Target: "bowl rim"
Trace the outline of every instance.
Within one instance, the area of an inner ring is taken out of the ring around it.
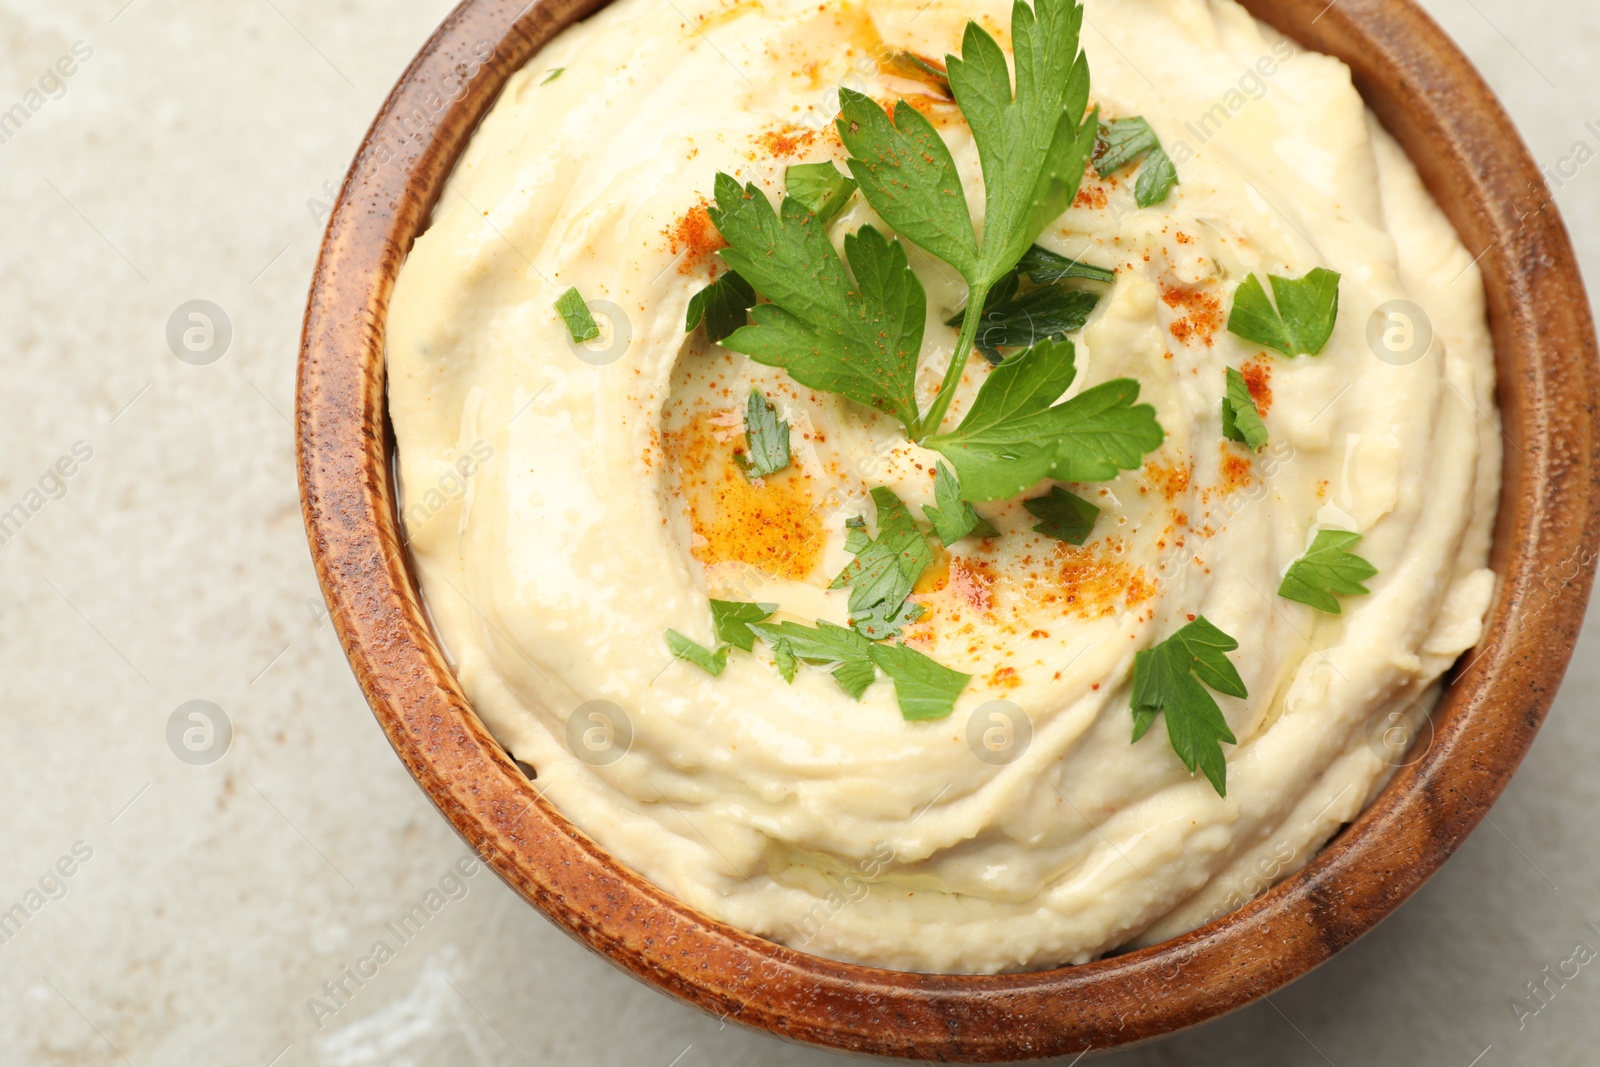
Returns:
[[[1538,166],[1480,75],[1413,0],[1244,0],[1251,12],[1307,46],[1346,61],[1369,106],[1402,144],[1484,270],[1507,451],[1492,563],[1501,580],[1483,640],[1455,674],[1432,718],[1431,746],[1408,762],[1368,808],[1296,873],[1224,917],[1164,943],[1075,967],[993,976],[914,974],[836,962],[766,941],[702,916],[618,863],[561,815],[482,726],[456,682],[427,622],[396,521],[384,387],[384,321],[395,277],[469,137],[511,75],[559,31],[610,0],[463,0],[410,63],[365,136],[329,217],[306,308],[297,379],[296,445],[303,518],[330,616],[366,698],[404,765],[452,825],[502,879],[573,937],[642,980],[721,1018],[781,1036],[845,1051],[910,1059],[1007,1061],[1071,1055],[1149,1039],[1238,1009],[1305,974],[1388,916],[1452,855],[1503,789],[1543,721],[1579,634],[1600,544],[1600,373],[1592,321],[1574,253]]]

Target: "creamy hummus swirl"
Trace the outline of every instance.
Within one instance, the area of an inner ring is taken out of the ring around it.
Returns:
[[[847,622],[847,591],[826,588],[847,562],[845,519],[873,513],[868,490],[887,485],[917,514],[933,501],[934,454],[910,443],[897,423],[686,333],[685,307],[721,268],[705,207],[719,169],[779,195],[788,164],[845,158],[832,124],[840,85],[919,106],[950,144],[979,224],[983,190],[975,146],[957,110],[888,54],[957,52],[969,16],[1008,44],[1009,7],[989,0],[877,0],[870,4],[620,0],[559,37],[513,78],[471,142],[400,275],[388,322],[389,391],[409,544],[437,627],[473,706],[559,809],[619,859],[705,914],[809,952],[893,968],[990,973],[1089,960],[1114,947],[1171,936],[1231,909],[1302,864],[1383,785],[1432,702],[1441,672],[1477,640],[1495,580],[1486,567],[1501,459],[1481,279],[1472,259],[1336,60],[1302,51],[1227,0],[1088,0],[1083,42],[1104,117],[1145,116],[1177,163],[1181,184],[1161,207],[1137,210],[1130,179],[1088,177],[1075,205],[1040,237],[1046,247],[1117,271],[1077,344],[1078,391],[1115,377],[1136,377],[1167,435],[1144,469],[1077,490],[1104,510],[1082,548],[1042,537],[1018,501],[980,507],[1004,536],[956,543],[922,579],[910,644],[973,679],[948,720],[907,723],[882,678],[857,703],[815,668],[784,684],[765,646],[733,654],[720,678],[669,656],[664,629],[712,644],[708,597],[776,603],[785,619]],[[1130,678],[1134,657],[1201,613],[1234,638],[1249,699],[1219,699],[1232,731],[1225,798],[1178,761],[1161,723],[1131,744]],[[1224,329],[1234,290],[1252,272],[1299,276],[1320,265],[1342,273],[1342,309],[1331,343],[1314,359],[1273,357]],[[1321,527],[1354,530],[1379,574],[1335,616],[1277,597],[1279,580]],[[794,427],[791,469],[753,484],[733,462],[752,386]],[[928,406],[957,338],[943,323],[965,296],[952,271],[912,248],[929,306],[920,399]],[[1242,368],[1272,438],[1259,456],[1221,437],[1220,405],[1226,368]],[[553,304],[574,285],[597,311],[602,338],[575,348]],[[876,217],[858,196],[830,226],[835,241]],[[953,425],[988,371],[974,356],[952,412]],[[1412,324],[1374,313],[1410,301]]]

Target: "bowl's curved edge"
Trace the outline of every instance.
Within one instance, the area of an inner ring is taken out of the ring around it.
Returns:
[[[999,977],[928,976],[856,967],[801,954],[700,917],[614,861],[550,807],[477,721],[443,661],[422,613],[398,533],[386,459],[381,326],[406,235],[418,232],[459,150],[509,74],[560,28],[604,0],[465,0],[416,57],[365,138],[329,220],[304,322],[297,402],[297,454],[304,518],[330,614],[362,688],[401,759],[446,817],[500,876],[576,938],[644,980],[723,1018],[803,1041],[874,1055],[973,1061],[1041,1058],[1145,1040],[1238,1008],[1302,975],[1376,924],[1427,879],[1482,818],[1531,743],[1577,639],[1600,541],[1596,416],[1600,402],[1594,335],[1573,252],[1540,175],[1506,116],[1468,62],[1412,3],[1393,0],[1246,0],[1256,13],[1306,43],[1345,59],[1383,121],[1409,149],[1427,142],[1449,150],[1413,157],[1471,248],[1483,247],[1509,446],[1495,563],[1504,580],[1486,636],[1441,703],[1433,746],[1306,868],[1242,909],[1179,939],[1082,967]],[[1378,47],[1361,27],[1381,29]]]

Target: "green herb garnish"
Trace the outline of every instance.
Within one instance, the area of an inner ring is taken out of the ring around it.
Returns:
[[[968,310],[955,351],[937,398],[911,434],[916,440],[938,430],[964,370],[990,289],[1016,265],[1047,224],[1070,207],[1083,178],[1098,128],[1097,114],[1086,117],[1090,69],[1078,45],[1084,12],[1076,0],[1037,0],[1032,7],[1020,2],[1013,7],[1012,38],[1017,75],[1015,93],[1004,53],[993,37],[972,21],[967,24],[960,57],[946,57],[948,80],[978,147],[985,187],[985,219],[982,243],[976,238],[962,186],[949,150],[930,122],[902,99],[892,117],[865,95],[841,89],[840,135],[851,154],[850,168],[870,206],[897,232],[955,268],[968,283]]]
[[[1116,379],[1087,390],[1062,404],[1055,404],[1075,378],[1075,348],[1070,341],[1046,341],[1009,358],[989,373],[961,424],[954,431],[929,438],[926,443],[950,460],[967,501],[1007,500],[1047,477],[1076,483],[1114,478],[1120,469],[1138,469],[1146,453],[1160,446],[1164,436],[1150,405],[1135,405],[1140,387],[1133,379]]]
[[[584,343],[599,337],[601,332],[583,298],[576,287],[572,287],[560,296],[554,306],[563,319],[573,342]]]
[[[1042,341],[1060,339],[1083,328],[1100,299],[1096,294],[1052,284],[1033,289],[1020,295],[1015,295],[1016,283],[1014,273],[1006,289],[996,286],[981,317],[974,343],[993,364],[1001,362],[999,348],[1029,347]],[[960,324],[966,316],[963,311],[945,323],[952,326]]]
[[[1274,275],[1268,275],[1277,307],[1273,305],[1259,279],[1252,273],[1238,289],[1227,325],[1228,330],[1243,339],[1291,357],[1320,354],[1331,337],[1338,314],[1340,274],[1324,268],[1316,268],[1300,279],[1290,279]]]
[[[1225,438],[1241,443],[1258,452],[1268,444],[1268,432],[1243,375],[1236,369],[1228,368],[1226,372],[1226,389],[1222,404],[1222,429]]]
[[[773,644],[772,649],[776,668],[786,683],[792,684],[797,674],[798,668],[798,661],[790,644],[786,639],[782,639]]]
[[[560,77],[566,68],[562,67],[558,67],[552,69],[547,75],[539,84],[542,86],[550,83]]]
[[[790,464],[790,425],[778,418],[775,411],[758,390],[753,389],[748,400],[745,422],[746,436],[746,452],[740,459],[740,465],[747,475],[754,477],[764,477],[782,470]]]
[[[692,333],[704,320],[708,340],[717,344],[748,323],[748,310],[756,304],[756,295],[749,283],[735,271],[730,270],[706,287],[693,295],[688,305],[685,329]]]
[[[849,541],[857,546],[856,557],[835,580],[829,588],[850,588],[849,615],[857,630],[872,641],[892,637],[924,613],[920,605],[906,603],[919,577],[935,559],[926,539],[899,498],[887,488],[878,487],[871,490],[877,511],[877,536],[862,543],[860,528],[852,528]]]
[[[831,667],[834,678],[852,698],[858,700],[876,678],[872,654],[872,642],[854,630],[820,620],[815,628],[792,622],[750,624],[750,629],[765,642],[776,649],[779,644],[787,645],[790,656],[807,663]]]
[[[842,173],[832,161],[794,165],[786,169],[785,183],[788,196],[798,201],[820,220],[827,222],[840,212],[858,187],[856,182]]]
[[[926,314],[926,296],[900,245],[869,225],[845,238],[845,250],[854,278],[847,272],[819,220],[797,200],[786,196],[777,212],[755,184],[741,188],[731,175],[716,175],[716,206],[708,212],[730,247],[720,251],[726,262],[772,302],[753,308],[754,324],[735,331],[723,344],[764,364],[781,367],[802,384],[842,395],[865,406],[891,414],[909,428],[918,421],[914,385]]]
[[[714,676],[719,676],[726,667],[728,651],[724,646],[713,652],[673,629],[668,629],[665,634],[666,640],[670,650],[675,657],[695,664]]]
[[[1042,285],[1069,279],[1081,279],[1113,284],[1117,275],[1114,270],[1098,267],[1054,253],[1038,245],[1033,245],[1022,257],[1017,265],[1017,271],[1028,276],[1034,283]]]
[[[1098,507],[1086,500],[1055,485],[1048,496],[1031,499],[1024,502],[1024,506],[1029,513],[1042,520],[1033,530],[1052,538],[1076,545],[1082,545],[1088,540],[1100,511]]]
[[[815,628],[792,622],[776,624],[752,624],[751,629],[774,649],[782,673],[786,656],[792,673],[794,660],[831,668],[834,679],[853,698],[858,700],[876,679],[876,669],[882,669],[895,685],[897,700],[905,720],[922,721],[947,717],[971,676],[942,666],[917,650],[901,645],[876,644],[851,629],[820,621]]]
[[[1225,653],[1236,650],[1239,644],[1200,615],[1161,644],[1135,654],[1131,707],[1134,719],[1133,742],[1140,740],[1160,713],[1165,715],[1170,744],[1192,775],[1198,766],[1220,796],[1226,796],[1226,762],[1220,745],[1237,743],[1218,705],[1206,687],[1244,700],[1248,695],[1244,682]]]
[[[905,645],[875,644],[870,647],[873,661],[895,684],[896,696],[903,718],[908,721],[925,721],[946,718],[952,713],[955,702],[972,677],[943,666],[922,653]]]
[[[754,636],[748,624],[763,622],[779,609],[775,604],[736,602],[711,599],[710,604],[715,635],[718,641],[725,645],[739,648],[745,651],[753,651]]]
[[[1370,591],[1362,583],[1378,573],[1378,569],[1365,559],[1348,551],[1362,540],[1362,535],[1347,531],[1321,530],[1307,553],[1290,566],[1280,586],[1279,596],[1308,605],[1325,613],[1342,614],[1342,608],[1335,595],[1367,595]]]
[[[1151,407],[1136,404],[1139,388],[1130,378],[1108,382],[1053,408],[1072,378],[1071,351],[1037,343],[1081,328],[1097,296],[1046,284],[1019,294],[1019,271],[1034,279],[1081,276],[1107,282],[1115,274],[1069,261],[1032,244],[1044,227],[1069,207],[1083,178],[1099,127],[1097,113],[1086,116],[1090,74],[1078,42],[1084,12],[1077,0],[1040,0],[1013,8],[1015,91],[1006,57],[989,33],[969,22],[960,58],[948,57],[950,85],[979,149],[987,201],[980,243],[950,151],[930,122],[902,100],[892,117],[865,95],[842,89],[839,132],[851,155],[848,165],[865,199],[899,234],[957,269],[969,285],[960,338],[932,406],[920,413],[915,388],[927,298],[901,244],[868,225],[846,238],[841,259],[816,214],[792,194],[775,208],[757,186],[718,173],[711,217],[729,246],[720,255],[770,303],[755,305],[751,324],[726,337],[723,346],[784,370],[805,386],[835,393],[898,419],[911,438],[946,455],[968,501],[1001,500],[1050,475],[1064,481],[1101,480],[1141,465],[1143,455],[1164,440]],[[938,433],[979,333],[992,361],[1003,347],[1036,347],[1010,359],[983,384],[978,402],[955,431]],[[1031,397],[1038,376],[1055,383],[1064,354],[1064,380],[1049,396]],[[1021,378],[1031,395],[1019,404],[1005,399]]]
[[[1163,203],[1178,180],[1175,166],[1161,145],[1157,136],[1143,117],[1113,120],[1100,128],[1093,158],[1097,173],[1104,178],[1136,163],[1144,162],[1134,190],[1138,207],[1146,208]]]
[[[989,522],[978,515],[972,505],[963,499],[956,477],[944,463],[938,463],[935,485],[936,506],[924,505],[923,512],[943,544],[947,547],[968,536],[987,538],[999,537],[999,533]]]

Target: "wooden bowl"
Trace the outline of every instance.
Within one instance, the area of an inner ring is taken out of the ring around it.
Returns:
[[[1430,747],[1401,770],[1377,800],[1301,871],[1230,915],[1169,942],[1086,965],[1007,976],[937,976],[873,969],[813,957],[735,930],[695,912],[615,861],[553,808],[480,723],[448,668],[424,615],[397,527],[385,402],[385,316],[397,273],[466,142],[510,75],[561,29],[598,8],[602,0],[465,0],[405,71],[361,146],[330,218],[306,313],[298,381],[298,457],[305,523],[330,614],[368,700],[401,759],[444,815],[505,881],[576,938],[640,978],[717,1016],[789,1038],[861,1053],[936,1060],[1005,1061],[1068,1055],[1147,1039],[1229,1012],[1302,976],[1387,916],[1434,872],[1478,824],[1523,757],[1548,708],[1580,631],[1600,537],[1595,336],[1573,251],[1535,162],[1485,83],[1443,33],[1411,0],[1246,0],[1246,7],[1303,44],[1346,61],[1371,108],[1405,147],[1485,273],[1506,442],[1503,493],[1492,564],[1502,581],[1482,642],[1451,681],[1434,717]]]

